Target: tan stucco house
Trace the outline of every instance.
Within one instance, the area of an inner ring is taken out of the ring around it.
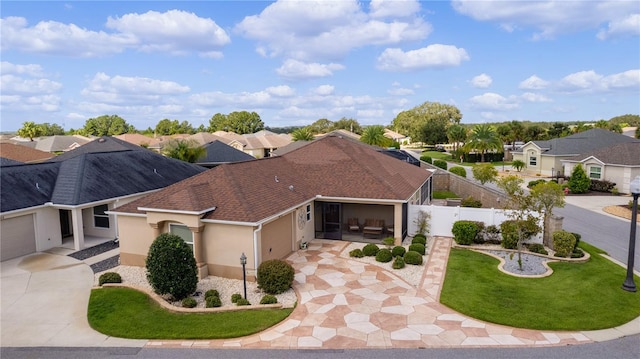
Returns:
[[[632,142],[637,141],[633,138],[603,129],[596,128],[568,136],[545,141],[531,141],[527,143],[520,149],[512,152],[513,160],[520,160],[524,162],[526,167],[526,171],[532,174],[537,174],[548,176],[565,173],[562,160],[567,159],[589,152],[620,143]]]
[[[620,193],[630,193],[629,189],[630,183],[635,177],[640,175],[640,141],[634,142],[627,142],[614,145],[566,159],[561,160],[564,168],[564,176],[570,176],[576,164],[581,164],[590,179],[599,180],[605,180],[615,183],[617,188]]]
[[[109,213],[116,215],[120,242],[120,260],[123,265],[144,266],[149,247],[155,238],[162,233],[171,232],[180,236],[192,246],[201,277],[211,275],[233,278],[242,278],[242,270],[239,259],[243,252],[247,257],[247,270],[250,278],[255,278],[255,269],[265,260],[283,258],[300,247],[302,243],[318,238],[341,240],[347,233],[347,220],[356,217],[362,225],[367,218],[384,221],[383,236],[393,236],[398,244],[407,234],[408,204],[428,204],[431,196],[431,172],[378,152],[370,146],[337,136],[327,136],[280,156],[245,162],[224,164],[118,208]]]

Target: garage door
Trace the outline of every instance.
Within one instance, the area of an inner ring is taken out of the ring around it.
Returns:
[[[35,231],[34,226],[33,214],[2,220],[0,224],[0,260],[2,261],[32,253],[36,251]]]
[[[272,259],[281,259],[283,258],[292,252],[292,214],[283,217],[273,222],[267,224],[263,227],[261,235],[262,256],[261,258],[263,262]]]

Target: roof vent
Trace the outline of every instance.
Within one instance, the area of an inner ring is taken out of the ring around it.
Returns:
[[[276,183],[278,183],[279,182],[278,177],[279,176],[275,176],[274,178]]]
[[[103,137],[99,138],[101,139],[98,139],[99,144],[100,143],[103,143],[107,140]]]
[[[293,191],[294,190],[294,186],[292,185],[291,185],[288,187],[290,191]]]

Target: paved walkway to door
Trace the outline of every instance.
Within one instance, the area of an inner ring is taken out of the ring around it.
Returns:
[[[386,348],[513,346],[542,346],[575,344],[610,339],[627,334],[624,327],[602,331],[582,332],[557,332],[519,329],[487,323],[465,317],[437,302],[451,244],[451,238],[437,238],[427,259],[425,271],[421,285],[415,288],[396,275],[398,271],[390,271],[354,260],[340,257],[340,253],[348,243],[328,240],[315,240],[310,243],[308,250],[295,252],[288,259],[296,270],[294,287],[298,295],[298,304],[291,316],[278,325],[258,334],[236,339],[195,341],[149,341],[146,346],[177,347],[308,348]],[[628,324],[628,329],[638,325],[638,320]]]

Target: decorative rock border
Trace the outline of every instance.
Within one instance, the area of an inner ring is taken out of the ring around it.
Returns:
[[[98,289],[106,287],[116,287],[133,289],[146,294],[154,300],[165,309],[179,313],[203,313],[222,312],[246,310],[271,309],[282,309],[282,303],[268,304],[261,304],[242,306],[229,306],[213,308],[187,308],[175,306],[169,303],[156,293],[146,290],[146,289],[121,283],[106,283],[101,287],[94,287],[91,289]]]

